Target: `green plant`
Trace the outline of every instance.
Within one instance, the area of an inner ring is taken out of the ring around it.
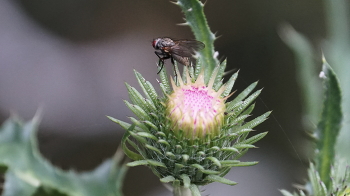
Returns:
[[[325,0],[325,6],[328,19],[328,27],[330,37],[323,49],[326,55],[330,60],[333,67],[328,64],[323,55],[323,67],[319,77],[323,80],[324,88],[324,92],[321,116],[317,127],[313,127],[308,124],[304,127],[313,135],[315,146],[315,153],[313,158],[310,158],[310,167],[308,173],[308,181],[302,190],[292,193],[282,189],[283,195],[288,196],[296,195],[324,196],[328,195],[335,196],[346,196],[350,195],[349,187],[350,185],[350,172],[348,168],[348,164],[350,157],[348,152],[349,146],[349,103],[348,73],[349,69],[348,63],[349,59],[348,55],[341,55],[350,51],[349,43],[350,30],[348,27],[348,8],[345,1],[339,0]],[[288,45],[292,48],[296,55],[297,61],[300,85],[303,89],[305,102],[304,107],[305,116],[313,123],[317,119],[320,108],[319,83],[315,78],[315,70],[313,70],[315,63],[314,59],[316,55],[309,41],[303,36],[290,27],[285,26],[281,32],[282,37]]]
[[[81,173],[72,170],[68,171],[64,171],[56,167],[46,160],[40,153],[38,148],[38,144],[36,136],[39,122],[38,115],[32,120],[25,123],[16,117],[9,118],[2,126],[0,130],[0,164],[5,166],[5,181],[3,187],[3,196],[56,196],[66,195],[69,196],[94,196],[98,195],[115,196],[122,196],[121,188],[126,169],[125,165],[120,167],[122,155],[121,151],[117,152],[114,157],[105,161],[93,171]]]
[[[143,92],[144,96],[134,88],[126,84],[131,102],[125,101],[128,108],[135,114],[137,118],[130,117],[131,123],[124,122],[114,118],[109,118],[127,130],[122,140],[122,144],[125,154],[134,161],[126,165],[131,166],[147,165],[159,178],[161,182],[167,183],[172,182],[174,195],[200,195],[199,186],[214,182],[219,182],[233,186],[237,183],[223,178],[232,167],[249,166],[257,164],[257,162],[242,162],[238,160],[251,148],[256,148],[253,144],[264,137],[267,133],[260,133],[254,136],[248,137],[253,128],[266,120],[270,113],[270,111],[252,120],[247,121],[254,107],[253,103],[262,90],[252,92],[258,83],[252,84],[239,94],[231,101],[225,102],[232,95],[231,91],[239,72],[232,75],[226,84],[223,84],[223,77],[226,66],[226,61],[219,63],[213,44],[215,36],[208,27],[203,11],[203,3],[197,0],[180,0],[175,2],[182,10],[187,21],[183,24],[191,27],[196,39],[204,43],[206,48],[196,53],[197,61],[196,67],[185,67],[181,77],[176,64],[175,69],[177,78],[168,80],[165,68],[160,73],[160,86],[164,95],[159,96],[152,85],[142,77],[140,73],[134,72]]]

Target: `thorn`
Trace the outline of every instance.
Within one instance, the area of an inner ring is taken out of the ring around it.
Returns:
[[[180,23],[176,25],[183,26],[189,26],[189,23],[187,22],[183,22],[185,23]]]
[[[181,2],[177,1],[169,1],[172,3],[176,5],[181,5]]]
[[[37,124],[39,124],[41,120],[43,115],[44,105],[40,105],[35,114],[32,120],[34,122]]]
[[[214,35],[215,35],[215,39],[221,38],[223,36],[221,35],[217,36],[218,32],[215,32]]]
[[[202,4],[203,8],[206,4],[208,0],[207,0],[203,3]]]
[[[215,51],[213,57],[213,58],[217,58],[219,56],[219,52],[217,51]]]
[[[170,3],[174,3],[173,4],[177,5],[177,1],[170,1]]]
[[[215,34],[211,33],[210,35],[213,40],[215,40],[216,37]]]
[[[325,72],[323,71],[321,71],[319,75],[319,78],[324,79],[326,79],[327,78]]]

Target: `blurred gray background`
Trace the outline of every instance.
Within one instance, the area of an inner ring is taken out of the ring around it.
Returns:
[[[93,169],[106,158],[112,156],[119,144],[124,130],[107,119],[105,115],[128,121],[127,116],[133,116],[122,101],[128,98],[124,82],[139,87],[132,71],[135,69],[156,86],[157,70],[156,66],[157,58],[151,45],[152,39],[161,36],[168,36],[176,38],[193,38],[190,28],[176,25],[184,20],[178,7],[166,0],[133,0],[129,1],[95,0],[1,0],[0,5],[0,115],[1,123],[13,112],[27,120],[31,119],[39,107],[43,107],[44,113],[39,134],[41,152],[54,164],[64,169],[73,168],[82,171]],[[259,80],[259,88],[265,87],[253,113],[256,117],[268,110],[273,110],[273,114],[268,121],[257,127],[258,132],[269,131],[268,136],[258,143],[259,148],[250,150],[243,159],[247,161],[261,161],[257,166],[233,169],[226,177],[240,184],[233,187],[216,183],[203,187],[204,195],[227,196],[231,195],[250,196],[254,195],[267,196],[280,196],[278,189],[292,189],[292,183],[304,183],[307,156],[310,152],[301,125],[301,96],[296,80],[293,54],[279,38],[277,32],[279,25],[287,22],[317,43],[324,35],[324,27],[322,5],[318,0],[208,0],[205,9],[211,30],[221,37],[214,43],[222,58],[227,58],[229,69],[241,69],[235,88],[239,92],[253,82]],[[129,169],[123,190],[126,196],[171,196],[147,167],[137,167]],[[166,64],[167,70],[172,71],[170,62]]]

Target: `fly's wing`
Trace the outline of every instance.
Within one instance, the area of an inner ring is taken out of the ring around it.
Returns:
[[[195,54],[195,50],[196,51],[202,50],[205,46],[204,43],[200,42],[196,40],[174,40],[175,44],[175,45],[169,48],[169,52],[176,55],[183,57],[191,57]]]
[[[175,60],[180,63],[186,66],[191,66],[191,62],[192,63],[194,59],[190,57],[185,57],[174,54],[172,54],[172,56],[174,59]]]

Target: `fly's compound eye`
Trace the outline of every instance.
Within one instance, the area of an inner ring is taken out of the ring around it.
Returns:
[[[152,46],[157,50],[159,50],[160,49],[159,44],[158,44],[160,39],[158,38],[156,39],[154,39],[152,43]]]

